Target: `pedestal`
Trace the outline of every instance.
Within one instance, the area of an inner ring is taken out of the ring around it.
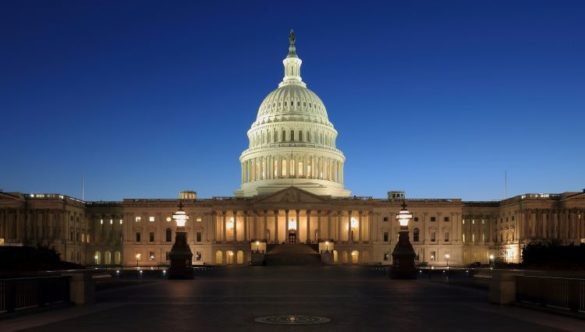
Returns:
[[[186,232],[182,231],[177,231],[176,234],[175,242],[169,254],[170,262],[170,267],[168,273],[168,279],[193,279],[192,257],[192,253],[187,243],[187,236]]]
[[[408,228],[402,227],[399,233],[399,240],[394,249],[393,254],[392,252],[393,262],[390,277],[394,279],[416,279],[417,276],[415,262],[416,255],[408,237]]]

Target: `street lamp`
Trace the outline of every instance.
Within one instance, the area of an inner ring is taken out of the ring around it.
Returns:
[[[139,261],[141,257],[141,254],[139,253],[138,252],[135,256],[136,260],[136,265],[138,269],[139,263]]]
[[[446,260],[447,268],[449,268],[449,264],[450,254],[446,253],[448,254],[444,254],[446,255],[444,256]]]
[[[192,253],[187,242],[187,234],[185,228],[185,224],[189,218],[183,209],[182,201],[179,201],[179,207],[172,217],[175,221],[177,226],[176,233],[175,242],[173,245],[169,254],[170,262],[170,267],[168,271],[168,279],[193,279],[192,258]]]
[[[495,256],[492,254],[490,254],[489,257],[490,268],[493,269],[495,261]]]
[[[416,277],[415,259],[416,255],[412,246],[409,240],[408,223],[412,218],[412,214],[407,209],[406,203],[403,201],[402,207],[396,218],[400,224],[399,239],[392,253],[393,260],[392,264],[391,275],[392,279],[415,279]]]

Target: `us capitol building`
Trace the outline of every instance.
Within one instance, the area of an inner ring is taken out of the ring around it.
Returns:
[[[522,246],[534,240],[553,239],[565,244],[585,242],[585,192],[567,192],[559,194],[525,194],[500,201],[468,202],[457,199],[405,199],[403,192],[389,192],[387,198],[355,197],[344,186],[344,155],[336,145],[337,131],[329,120],[325,105],[301,78],[301,60],[296,52],[294,32],[290,34],[288,54],[284,60],[284,77],[276,89],[268,94],[261,103],[255,120],[248,131],[249,146],[241,155],[241,185],[233,197],[198,198],[193,191],[180,192],[179,199],[128,199],[112,202],[89,202],[58,194],[31,194],[0,192],[0,245],[48,246],[56,249],[64,260],[84,264],[138,266],[168,265],[168,254],[173,243],[176,226],[171,217],[181,199],[190,218],[186,227],[194,264],[249,264],[255,253],[274,253],[285,247],[305,247],[300,251],[317,254],[330,251],[328,264],[390,264],[392,250],[397,241],[399,226],[395,218],[404,199],[414,216],[409,225],[410,237],[419,262],[431,265],[461,265],[475,262],[488,263],[491,255],[501,261],[520,262]]]

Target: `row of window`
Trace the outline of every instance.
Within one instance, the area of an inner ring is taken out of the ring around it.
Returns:
[[[444,222],[448,222],[450,221],[450,217],[446,216],[442,218]],[[430,219],[431,222],[436,222],[437,220],[438,219],[434,216],[431,216]],[[383,221],[386,222],[388,222],[389,221],[389,217],[383,217]],[[412,219],[416,222],[418,222],[419,221],[419,217],[415,217]]]
[[[172,242],[172,230],[168,227],[165,232],[165,242]],[[148,235],[148,242],[155,242],[155,232],[149,232]],[[136,232],[135,235],[135,242],[141,242],[142,240],[142,233],[140,232]],[[201,242],[202,240],[202,233],[200,232],[196,232],[196,242]]]
[[[276,129],[273,131],[265,131],[256,134],[252,137],[250,142],[252,147],[254,147],[262,144],[286,142],[303,142],[333,146],[334,144],[334,136],[326,134],[308,131],[304,132],[300,130],[299,131],[291,130],[289,131],[283,130],[279,133]]]
[[[413,229],[413,242],[419,242],[420,240],[420,232],[418,228]],[[432,242],[436,242],[437,240],[436,236],[436,232],[430,232],[430,241]],[[450,234],[449,232],[445,232],[443,238],[444,242],[449,242],[450,240]],[[384,232],[384,242],[389,242],[389,232]]]
[[[156,217],[154,216],[149,216],[148,219],[149,222],[156,222]],[[142,217],[140,216],[136,216],[135,218],[135,222],[140,222],[142,221]],[[173,218],[169,216],[165,218],[166,222],[171,222]],[[196,217],[195,220],[197,222],[202,222],[202,218],[200,217]],[[109,224],[112,225],[115,223],[114,219],[109,219]],[[100,225],[104,225],[104,219],[100,219],[99,221]],[[123,219],[120,219],[116,222],[122,225],[123,223]]]

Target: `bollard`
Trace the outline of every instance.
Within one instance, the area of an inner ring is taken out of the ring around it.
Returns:
[[[64,274],[70,277],[69,289],[70,293],[70,301],[75,304],[79,305],[82,304],[90,304],[94,303],[95,297],[95,284],[92,278],[91,273],[87,272],[77,272],[79,273]]]
[[[492,275],[492,278],[490,283],[489,294],[489,302],[493,304],[510,304],[516,302],[516,275],[509,273],[501,272],[497,272]]]

